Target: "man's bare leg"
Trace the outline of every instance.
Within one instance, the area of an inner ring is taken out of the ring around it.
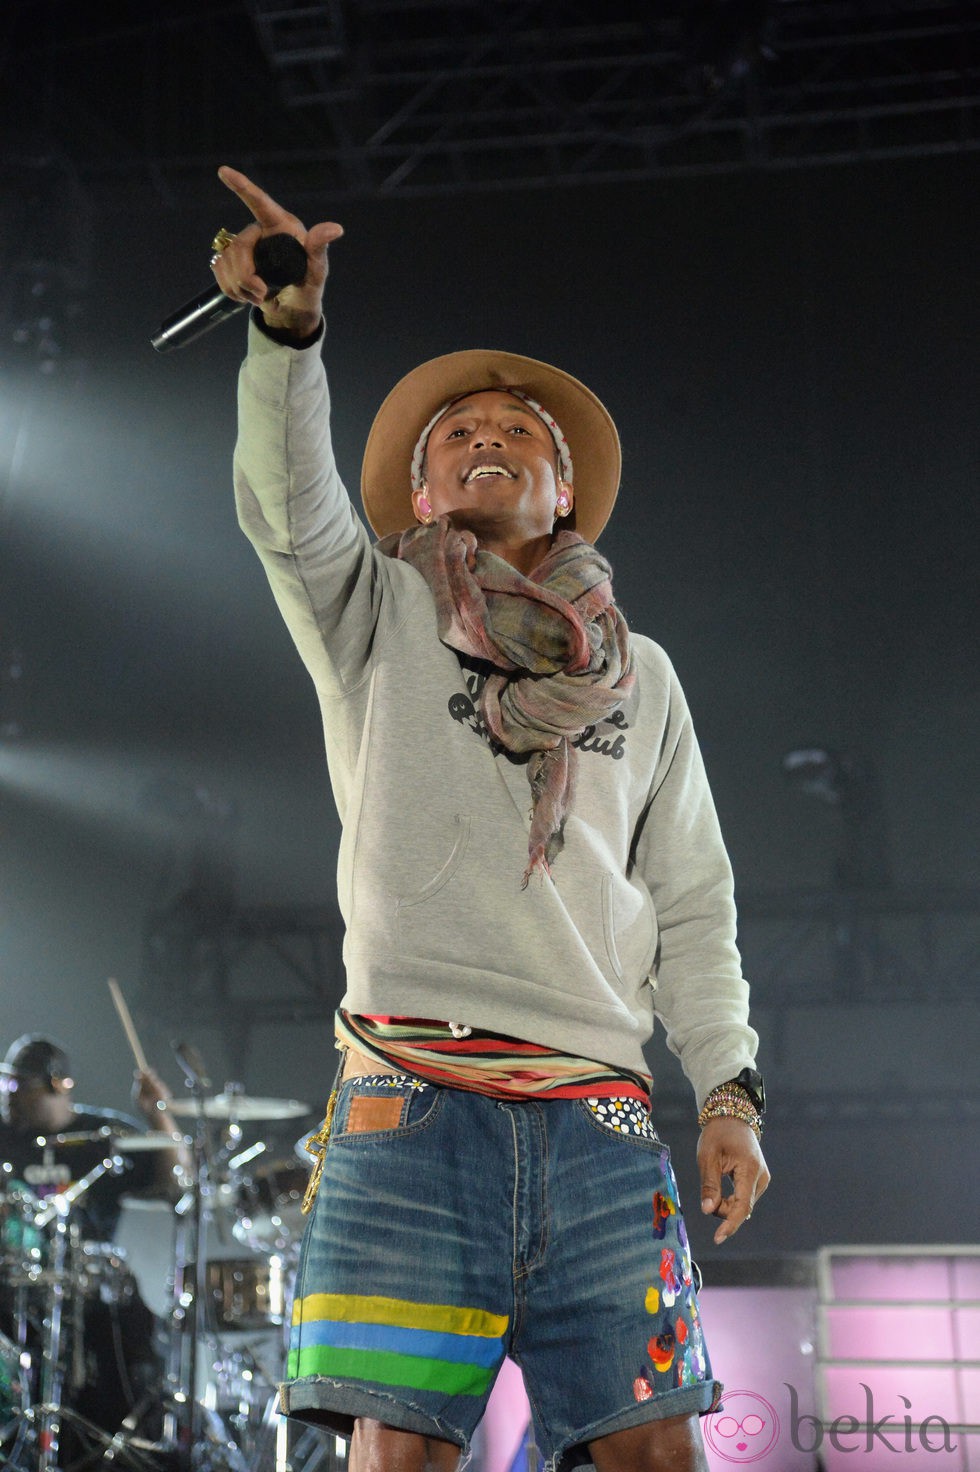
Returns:
[[[351,1472],[455,1472],[460,1454],[460,1447],[441,1439],[390,1427],[378,1421],[362,1417],[355,1421],[348,1465]]]
[[[698,1416],[690,1415],[650,1421],[598,1439],[590,1443],[590,1453],[597,1472],[709,1472]]]
[[[589,1449],[597,1472],[710,1472],[704,1450],[698,1416],[692,1415],[652,1421],[594,1440]],[[348,1464],[351,1472],[455,1472],[461,1450],[454,1444],[440,1439],[397,1429],[367,1418],[358,1418],[355,1424]]]

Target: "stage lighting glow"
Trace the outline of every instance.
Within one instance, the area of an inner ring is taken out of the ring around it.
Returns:
[[[335,810],[324,799],[310,825],[318,848],[297,862],[295,844],[269,844],[270,825],[278,821],[299,824],[310,817],[310,792],[303,794],[301,810],[293,813],[290,785],[281,769],[258,767],[245,756],[238,760],[182,756],[169,749],[148,745],[141,750],[23,741],[0,745],[0,846],[3,841],[4,803],[16,802],[59,825],[69,823],[133,850],[159,854],[192,853],[202,843],[232,866],[244,892],[268,894],[271,888],[312,903],[321,898],[338,838]]]
[[[88,747],[20,742],[12,745],[0,743],[0,795],[7,792],[50,811],[59,810],[84,825],[111,829],[119,837],[159,836],[162,827],[171,828],[177,816],[145,799],[163,784],[192,793],[210,793],[197,766],[192,770],[174,759],[173,753],[150,751],[138,753]],[[225,806],[232,811],[234,805],[229,799]]]
[[[137,803],[138,786],[149,777],[149,769],[137,759],[103,751],[63,747],[51,744],[0,744],[0,790],[51,808],[59,808],[86,822],[133,828],[146,823]]]

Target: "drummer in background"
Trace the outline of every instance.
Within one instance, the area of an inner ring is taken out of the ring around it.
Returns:
[[[132,1097],[145,1122],[110,1109],[75,1105],[69,1059],[64,1049],[45,1035],[29,1034],[18,1038],[8,1049],[0,1069],[0,1193],[18,1190],[40,1199],[62,1192],[106,1158],[109,1132],[127,1167],[119,1174],[105,1173],[73,1205],[70,1219],[86,1243],[112,1245],[125,1195],[176,1197],[180,1148],[125,1152],[125,1136],[150,1131],[178,1135],[178,1125],[169,1110],[169,1092],[152,1070],[137,1072]],[[139,1297],[133,1278],[99,1283],[97,1271],[92,1285],[82,1284],[84,1375],[82,1383],[67,1383],[66,1404],[107,1433],[112,1433],[144,1395],[149,1399],[163,1372],[153,1343],[156,1320]],[[0,1328],[9,1333],[13,1299],[0,1282]],[[88,1261],[99,1264],[99,1253],[93,1252]]]
[[[104,1137],[39,1147],[36,1138],[62,1134],[79,1136],[111,1130],[116,1137],[153,1130],[179,1136],[179,1126],[169,1110],[170,1093],[153,1070],[140,1071],[135,1074],[133,1098],[146,1123],[114,1110],[76,1105],[73,1101],[74,1082],[65,1050],[42,1034],[27,1034],[16,1040],[7,1050],[0,1073],[0,1162],[11,1165],[13,1177],[23,1182],[35,1196],[43,1197],[61,1191],[92,1169],[107,1154]],[[180,1152],[176,1143],[173,1149],[134,1153],[122,1175],[104,1175],[84,1195],[77,1208],[85,1237],[111,1242],[118,1223],[123,1195],[175,1195]]]

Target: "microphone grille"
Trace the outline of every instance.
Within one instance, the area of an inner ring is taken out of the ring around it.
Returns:
[[[276,290],[289,285],[300,285],[305,277],[308,263],[305,249],[294,236],[282,233],[261,238],[255,248],[254,255],[257,272],[271,289]]]

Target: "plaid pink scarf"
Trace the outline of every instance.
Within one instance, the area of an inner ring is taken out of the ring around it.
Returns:
[[[499,556],[480,549],[472,532],[454,530],[446,517],[386,538],[378,546],[384,554],[408,561],[426,580],[435,599],[439,637],[447,646],[495,666],[479,696],[480,711],[493,738],[513,754],[529,753],[528,778],[533,798],[525,887],[535,868],[550,873],[550,863],[561,847],[561,829],[573,797],[578,754],[572,743],[587,726],[598,723],[619,707],[633,685],[628,625],[613,601],[610,566],[595,548],[573,531],[558,531],[546,556],[527,578]]]

